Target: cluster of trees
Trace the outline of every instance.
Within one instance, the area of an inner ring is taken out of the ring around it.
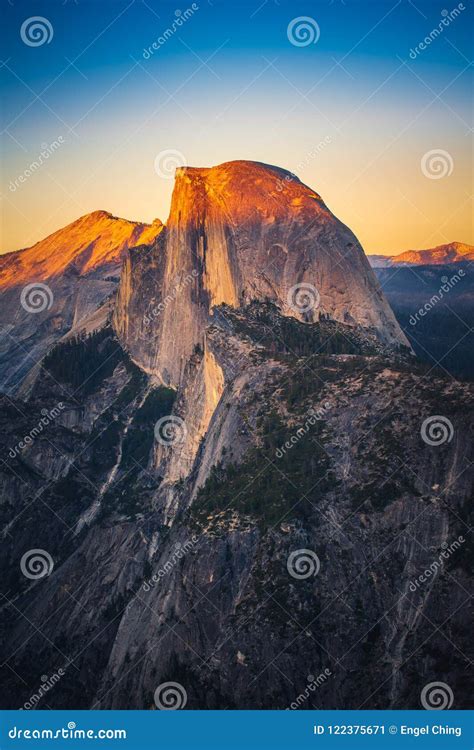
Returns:
[[[272,412],[264,419],[261,429],[261,447],[251,448],[242,464],[215,467],[200,492],[191,513],[201,522],[210,514],[227,510],[235,510],[244,515],[249,515],[265,526],[275,523],[289,511],[288,520],[305,517],[313,512],[312,503],[317,502],[317,498],[322,489],[327,490],[330,478],[327,472],[329,464],[327,455],[320,442],[320,424],[315,424],[304,435],[300,434],[288,450],[281,454],[279,449],[294,438],[297,429],[287,427],[276,412]],[[316,492],[312,489],[319,477],[321,481]],[[310,493],[307,500],[301,500],[306,492]]]
[[[123,351],[114,337],[110,328],[106,328],[84,336],[77,336],[53,348],[45,358],[43,364],[56,380],[70,384],[84,395],[92,392],[103,379],[110,376],[119,362],[123,359]]]

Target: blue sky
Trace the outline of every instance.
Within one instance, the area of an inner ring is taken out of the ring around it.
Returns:
[[[176,32],[148,58],[142,55],[190,5],[148,0],[17,2],[3,0],[2,60],[7,61],[0,70],[4,99],[2,111],[2,201],[3,251],[24,247],[85,213],[100,208],[137,220],[166,219],[173,182],[155,172],[156,155],[168,150],[178,151],[190,165],[205,166],[236,158],[264,160],[290,169],[321,193],[332,210],[356,231],[369,252],[402,250],[454,240],[472,241],[472,159],[471,155],[472,101],[472,3],[466,0],[461,14],[414,60],[409,54],[457,3],[338,0],[319,2],[228,2],[204,0]],[[419,167],[424,154],[438,148],[449,154],[455,167],[445,180],[426,179]],[[49,44],[27,46],[19,34],[23,22],[34,15],[47,18],[54,32]],[[319,30],[318,43],[297,47],[288,39],[288,23],[301,16],[312,18]],[[65,142],[39,169],[13,191],[11,187],[42,149],[60,136]],[[308,156],[323,142],[316,158]]]

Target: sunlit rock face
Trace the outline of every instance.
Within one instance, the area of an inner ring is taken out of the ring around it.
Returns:
[[[118,218],[105,211],[99,210],[81,217],[75,221],[32,246],[20,251],[0,256],[0,289],[6,289],[21,283],[50,280],[62,275],[67,271],[82,276],[89,274],[100,268],[113,267],[121,260],[126,249],[135,245],[151,243],[162,229],[162,223],[158,220],[149,225]]]
[[[428,249],[416,250],[408,250],[397,255],[376,255],[368,256],[372,267],[388,267],[394,265],[442,265],[455,263],[474,262],[474,246],[468,244],[455,241]]]
[[[24,396],[28,395],[36,366],[50,346],[89,316],[116,290],[125,251],[134,245],[153,242],[164,226],[158,219],[151,224],[138,223],[115,217],[105,211],[96,211],[82,217],[28,248],[0,256],[0,322],[2,329],[0,336],[0,388],[4,391]]]
[[[393,344],[407,343],[384,297],[358,240],[326,207],[320,196],[287,171],[256,162],[234,161],[210,168],[178,168],[167,228],[150,252],[132,251],[125,265],[115,318],[115,328],[137,364],[175,387],[181,382],[186,365],[196,345],[202,345],[212,308],[223,303],[233,307],[242,307],[254,300],[271,300],[286,314],[311,324],[321,317],[373,329],[382,342]],[[131,309],[135,325],[130,329]]]

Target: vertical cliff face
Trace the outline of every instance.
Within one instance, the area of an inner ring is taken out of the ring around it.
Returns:
[[[255,162],[237,161],[210,168],[178,168],[168,224],[155,248],[152,264],[157,270],[152,282],[149,278],[150,258],[129,260],[124,273],[115,322],[116,329],[135,360],[169,384],[176,386],[181,382],[187,362],[195,346],[202,343],[212,308],[223,303],[235,308],[247,305],[254,300],[272,300],[283,313],[309,323],[325,318],[373,329],[382,342],[394,344],[407,344],[357,239],[326,207],[320,196],[284,170]],[[129,309],[141,311],[138,335],[128,329]],[[134,279],[130,280],[131,264],[140,267]]]
[[[128,248],[138,244],[152,243],[162,230],[163,224],[158,220],[149,225],[118,218],[104,211],[96,211],[78,219],[29,248],[0,256],[0,323],[2,330],[0,336],[0,386],[3,391],[28,395],[35,366],[54,343],[89,316],[116,290],[123,258]]]
[[[174,415],[177,419],[179,433],[179,449],[171,450],[166,442],[156,441],[154,463],[160,474],[166,478],[166,482],[170,484],[183,480],[190,474],[200,444],[208,430],[209,424],[224,390],[224,374],[214,355],[205,344],[205,350],[195,353],[190,359],[186,368],[184,381],[175,405]]]
[[[8,708],[27,706],[46,664],[51,672],[64,666],[65,676],[36,708],[151,708],[158,685],[178,681],[191,709],[285,709],[307,692],[306,708],[419,708],[422,689],[434,680],[445,682],[454,695],[454,708],[466,708],[471,633],[467,611],[470,590],[473,460],[470,436],[474,398],[473,387],[426,369],[395,345],[405,342],[353,235],[331,215],[319,196],[280,169],[240,161],[211,169],[179,170],[168,226],[152,241],[127,250],[111,327],[55,345],[45,358],[26,411],[23,402],[0,398],[0,556],[5,592],[0,640],[4,644],[2,690]],[[46,576],[33,581],[21,568],[25,553],[41,548],[55,564]],[[330,676],[310,695],[307,674]],[[437,572],[427,581],[425,574],[439,560]]]

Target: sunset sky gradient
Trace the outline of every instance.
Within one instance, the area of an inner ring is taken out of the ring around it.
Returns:
[[[10,3],[3,1],[1,86],[3,90],[2,125],[1,253],[28,246],[82,215],[101,208],[134,221],[167,220],[173,180],[158,176],[154,167],[156,155],[169,148],[180,151],[190,166],[209,166],[237,158],[262,161],[289,169],[322,195],[329,208],[356,233],[368,253],[395,253],[454,241],[473,242],[472,188],[472,2],[465,0],[465,10],[414,60],[409,54],[440,22],[443,9],[452,10],[457,4],[406,0],[297,2],[199,0],[198,9],[148,60],[142,54],[175,20],[176,3],[135,0],[65,0]],[[19,29],[26,17],[45,16],[55,29],[51,43],[31,48],[22,42]],[[288,23],[297,16],[312,16],[320,28],[319,42],[303,47],[293,46],[287,38]],[[453,172],[441,179],[428,179],[420,168],[424,153],[440,148],[452,156]],[[45,164],[15,190],[10,187],[47,144],[62,136],[64,142]],[[192,4],[178,6],[183,13]]]

